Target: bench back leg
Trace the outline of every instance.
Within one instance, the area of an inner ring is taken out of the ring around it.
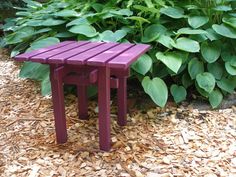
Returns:
[[[55,123],[56,135],[57,143],[62,144],[60,143],[65,143],[67,140],[67,135],[66,122],[65,113],[64,96],[63,83],[61,78],[55,76],[55,72],[54,72],[56,68],[55,66],[50,66],[50,76],[52,92],[52,96],[54,115]]]
[[[99,135],[100,145],[100,149],[105,151],[109,151],[111,147],[110,132],[110,69],[107,67],[100,67],[98,73],[98,97],[99,117]]]
[[[117,121],[118,125],[122,126],[126,125],[127,121],[127,91],[127,77],[121,77],[117,79],[119,80],[119,81],[117,93],[118,94],[117,98],[118,96],[118,117]]]
[[[84,120],[88,120],[88,105],[87,90],[87,86],[81,85],[77,85],[77,91],[78,99],[79,119]]]

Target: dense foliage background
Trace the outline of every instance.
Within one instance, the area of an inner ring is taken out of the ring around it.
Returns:
[[[16,18],[6,20],[6,24],[2,27],[6,35],[4,39],[4,45],[12,47],[11,57],[13,57],[21,52],[36,49],[57,43],[64,40],[69,39],[100,41],[107,41],[141,43],[147,43],[152,45],[152,49],[147,54],[142,56],[132,67],[134,77],[138,78],[141,83],[145,91],[157,105],[163,107],[167,101],[168,95],[168,89],[177,104],[186,98],[188,90],[194,91],[195,89],[202,97],[207,98],[214,109],[221,103],[223,96],[234,91],[236,87],[236,53],[235,49],[236,39],[236,0],[184,0],[180,1],[174,0],[128,0],[124,1],[120,0],[52,0],[44,4],[34,1],[28,0],[24,0],[26,7],[22,8],[17,8]],[[35,63],[26,62],[22,67],[20,77],[42,80],[42,93],[46,94],[50,92],[49,74],[48,66]]]

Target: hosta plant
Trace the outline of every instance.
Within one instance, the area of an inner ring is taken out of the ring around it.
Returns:
[[[126,0],[128,1],[116,0],[107,1],[91,0],[86,1],[78,0],[52,0],[47,3],[42,4],[35,1],[25,0],[26,8],[18,8],[17,17],[8,21],[3,27],[6,34],[5,39],[5,43],[12,48],[12,57],[21,52],[28,51],[57,43],[64,40],[71,39],[81,40],[144,43],[152,45],[152,49],[132,65],[133,77],[138,79],[146,92],[156,104],[162,107],[165,105],[169,95],[171,95],[177,104],[186,99],[187,93],[197,92],[202,97],[208,99],[213,108],[218,108],[225,94],[233,93],[236,87],[236,52],[235,48],[236,40],[236,0],[184,0],[180,1],[174,0]],[[44,95],[49,92],[48,66],[26,62],[23,66],[21,70],[20,76],[28,78],[37,79],[42,81],[42,91]]]

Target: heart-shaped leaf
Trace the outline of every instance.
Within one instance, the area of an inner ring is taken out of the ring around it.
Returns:
[[[217,108],[221,103],[223,99],[223,96],[221,92],[217,89],[217,90],[212,91],[209,95],[209,101],[212,107],[213,108]]]
[[[187,51],[187,52],[194,53],[199,52],[200,48],[200,47],[198,42],[188,38],[183,37],[179,38],[176,40],[177,41],[171,44],[174,48],[176,48],[180,50]]]
[[[222,78],[224,70],[223,66],[219,63],[217,62],[209,64],[207,66],[208,71],[214,75],[215,79],[220,80]]]
[[[236,67],[231,65],[231,62],[229,61],[225,63],[225,67],[227,72],[231,75],[235,76],[236,74]]]
[[[231,82],[233,81],[227,78],[223,78],[219,81],[217,81],[217,86],[223,90],[227,92],[232,94],[234,91],[234,84]]]
[[[177,52],[169,52],[165,53],[159,52],[156,54],[156,58],[161,61],[170,69],[175,73],[177,73],[182,64],[182,56]]]
[[[206,24],[209,20],[210,19],[206,16],[199,16],[195,15],[193,16],[189,16],[188,18],[188,22],[190,26],[194,28],[198,28]]]
[[[166,35],[161,35],[161,36],[157,38],[157,41],[166,47],[170,49],[172,49],[173,48],[171,44],[172,43],[174,43],[174,40],[170,37]]]
[[[207,32],[203,30],[199,29],[184,28],[182,28],[178,30],[176,34],[178,35],[185,34],[195,35],[198,34],[207,34]]]
[[[174,98],[175,102],[178,103],[186,99],[187,94],[186,90],[183,86],[179,86],[175,84],[173,84],[170,89],[171,93]]]
[[[163,26],[158,24],[154,24],[150,26],[145,29],[143,39],[142,37],[142,42],[146,43],[151,42],[157,39],[158,37],[166,32],[166,28]]]
[[[236,18],[234,17],[225,17],[221,20],[226,24],[229,25],[234,28],[236,28]]]
[[[164,107],[167,101],[168,95],[168,91],[167,87],[165,83],[162,79],[158,78],[157,77],[151,80],[148,76],[144,77],[144,78],[142,82],[142,87],[143,85],[144,90],[151,98],[155,103],[161,107]]]
[[[196,77],[196,80],[199,87],[208,93],[211,93],[213,90],[215,86],[215,80],[214,76],[210,73],[209,72],[205,72],[200,74],[199,73]]]
[[[77,11],[71,10],[63,10],[61,11],[60,11],[54,14],[55,16],[64,17],[75,17],[81,15],[76,12]]]
[[[233,28],[229,26],[224,25],[226,24],[217,25],[219,24],[214,24],[212,27],[216,33],[217,33],[223,36],[230,38],[236,39],[236,29]]]
[[[188,71],[191,78],[191,79],[195,79],[197,75],[204,72],[204,67],[203,62],[200,61],[194,58],[195,59],[191,59],[191,60],[188,64]]]
[[[42,39],[41,39],[33,42],[31,45],[31,49],[34,50],[38,49],[52,45],[59,43],[60,41],[58,38],[50,37]]]
[[[150,56],[146,54],[145,54],[141,56],[137,61],[132,64],[132,69],[133,69],[137,72],[143,75],[144,75],[151,69],[152,65],[152,60]]]
[[[160,13],[164,14],[172,18],[178,19],[181,18],[185,17],[184,14],[184,10],[180,8],[174,7],[164,7],[166,8],[161,8],[160,11]]]
[[[212,63],[216,61],[220,56],[221,52],[221,47],[220,43],[216,42],[212,42],[210,43],[204,42],[203,44],[202,42],[201,49],[201,53],[203,57],[208,63]]]
[[[77,25],[70,28],[69,31],[76,34],[80,34],[84,35],[88,37],[93,37],[97,35],[99,33],[97,33],[95,28],[92,26],[87,24],[83,24],[81,25]]]
[[[105,31],[99,35],[102,41],[107,42],[115,42],[119,41],[127,35],[127,32],[124,30],[118,30],[113,33],[112,31],[108,30]]]
[[[60,25],[65,23],[67,21],[56,19],[50,18],[42,22],[42,25],[45,26],[55,26]]]

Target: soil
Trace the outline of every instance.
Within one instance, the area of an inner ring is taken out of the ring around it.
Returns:
[[[65,176],[112,176],[163,177],[184,176],[188,177],[197,176],[213,177],[222,176],[236,176],[236,107],[231,105],[224,109],[213,110],[209,109],[202,110],[198,109],[190,104],[185,104],[178,106],[171,102],[163,109],[151,104],[147,101],[139,99],[139,101],[134,97],[130,96],[129,103],[128,125],[123,127],[118,126],[116,122],[117,113],[116,110],[116,100],[112,101],[111,112],[112,148],[110,152],[103,152],[98,149],[98,142],[97,103],[95,99],[89,103],[89,111],[90,119],[86,121],[79,120],[77,113],[77,98],[73,95],[67,95],[65,100],[66,106],[67,124],[69,141],[62,145],[57,145],[55,141],[54,125],[52,105],[50,96],[46,97],[41,96],[40,91],[40,84],[30,80],[22,79],[18,77],[20,65],[9,58],[7,51],[0,49],[0,171],[0,176],[23,177]]]

